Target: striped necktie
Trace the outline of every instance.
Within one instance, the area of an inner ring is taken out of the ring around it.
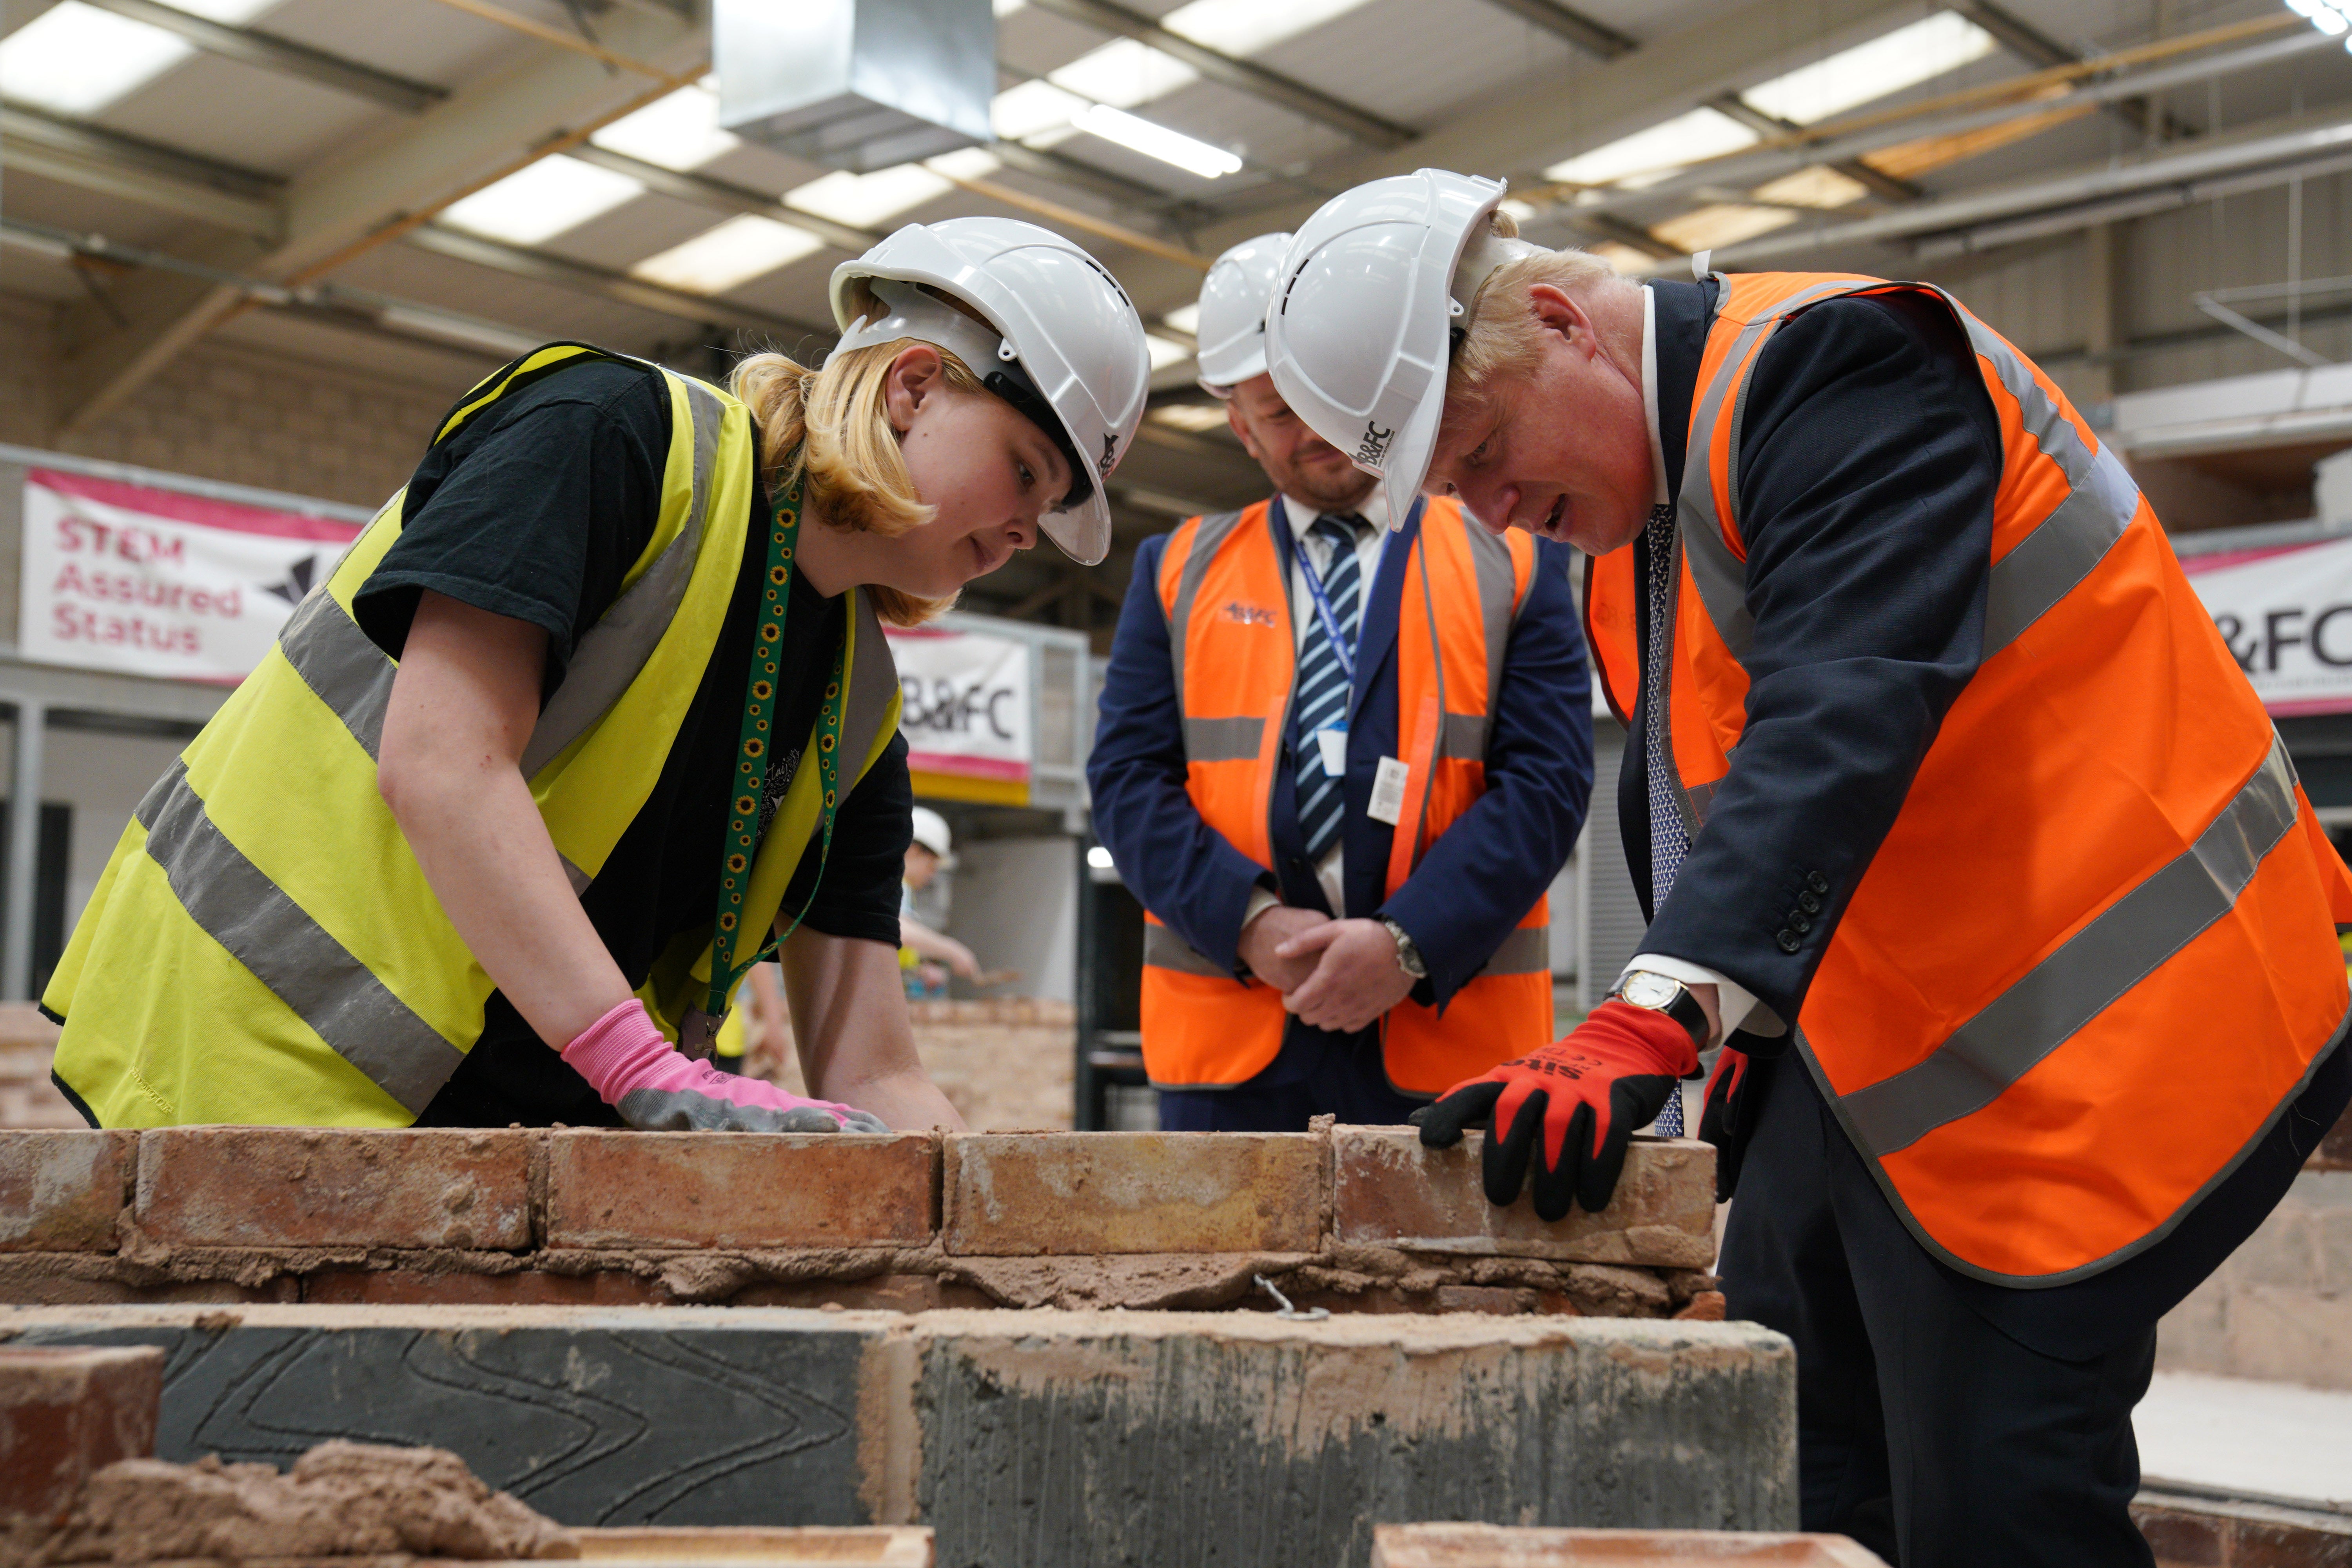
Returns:
[[[1356,646],[1362,598],[1358,542],[1365,521],[1356,514],[1323,514],[1308,531],[1328,547],[1328,560],[1319,577],[1349,658],[1344,661],[1320,613],[1310,614],[1298,656],[1292,710],[1298,818],[1310,865],[1318,865],[1338,841],[1344,812],[1344,778],[1325,773],[1317,731],[1344,722],[1352,687],[1347,669]],[[1301,560],[1304,569],[1314,570],[1310,560]]]
[[[1646,649],[1643,675],[1645,760],[1651,833],[1651,879],[1654,911],[1662,909],[1689,850],[1689,837],[1667,765],[1666,667],[1671,652],[1669,634],[1674,577],[1675,521],[1673,506],[1664,503],[1653,509],[1646,529],[1645,541],[1649,581]],[[1681,1137],[1685,1131],[1680,1092],[1669,1097],[1654,1127],[1660,1136]]]

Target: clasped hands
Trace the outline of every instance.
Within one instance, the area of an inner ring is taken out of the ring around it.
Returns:
[[[1312,910],[1279,904],[1266,908],[1244,927],[1237,953],[1255,976],[1282,994],[1286,1009],[1313,1027],[1350,1034],[1366,1028],[1408,995],[1415,982],[1398,963],[1396,941],[1384,923],[1373,919],[1333,919]]]

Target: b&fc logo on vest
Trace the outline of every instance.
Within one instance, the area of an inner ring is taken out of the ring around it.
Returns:
[[[1278,625],[1274,612],[1267,608],[1252,605],[1244,605],[1238,601],[1229,601],[1221,612],[1224,619],[1242,625],[1271,628]]]

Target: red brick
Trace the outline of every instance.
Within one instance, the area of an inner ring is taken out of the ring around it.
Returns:
[[[1632,1145],[1613,1200],[1598,1215],[1577,1209],[1558,1224],[1537,1219],[1526,1193],[1505,1209],[1487,1203],[1480,1180],[1480,1135],[1473,1133],[1452,1150],[1425,1150],[1412,1128],[1342,1127],[1334,1130],[1334,1226],[1340,1243],[1402,1247],[1428,1251],[1503,1255],[1655,1267],[1706,1268],[1714,1259],[1713,1148],[1697,1141],[1637,1141]]]
[[[159,1347],[99,1348],[0,1347],[0,1516],[54,1518],[67,1510],[90,1472],[121,1459],[152,1456],[165,1357]]]
[[[945,1250],[970,1256],[1011,1256],[1214,1252],[1312,1252],[1319,1247],[1325,1206],[1322,1139],[1310,1134],[1053,1133],[950,1134],[945,1143]]]
[[[547,1245],[552,1247],[788,1248],[926,1245],[936,1231],[938,1141],[932,1134],[745,1134],[566,1131],[552,1136],[548,1166]]]
[[[125,1205],[135,1147],[134,1133],[81,1131],[0,1131],[0,1251],[114,1251],[118,1216]]]
[[[2313,1513],[2299,1520],[2266,1520],[2243,1517],[2235,1521],[2231,1568],[2352,1568],[2352,1521]]]
[[[531,1243],[529,1163],[535,1133],[514,1131],[196,1127],[150,1131],[141,1136],[134,1212],[136,1224],[152,1238],[175,1245],[292,1248],[342,1246],[520,1249]]]
[[[2229,1562],[2229,1521],[2215,1516],[2141,1501],[2132,1507],[2132,1517],[2149,1544],[2160,1568],[2221,1568]]]
[[[302,1280],[303,1304],[520,1306],[641,1306],[664,1304],[668,1299],[656,1281],[617,1270],[573,1276],[527,1270],[505,1274],[354,1269],[321,1271]]]

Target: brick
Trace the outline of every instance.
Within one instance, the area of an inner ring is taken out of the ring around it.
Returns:
[[[1715,1564],[1782,1568],[1888,1568],[1884,1560],[1843,1535],[1667,1531],[1606,1531],[1514,1527],[1444,1522],[1376,1525],[1369,1568],[1597,1568],[1602,1563],[1665,1568]]]
[[[300,1300],[304,1304],[481,1306],[650,1306],[667,1300],[656,1281],[613,1269],[577,1276],[527,1270],[506,1274],[443,1273],[402,1269],[369,1270],[325,1270],[301,1279]]]
[[[2325,1137],[2307,1163],[2308,1167],[2322,1170],[2352,1171],[2352,1108],[2348,1108],[2346,1113]]]
[[[0,1251],[111,1251],[116,1247],[117,1219],[125,1204],[135,1150],[135,1134],[89,1130],[0,1131]]]
[[[152,1455],[163,1385],[163,1353],[152,1348],[30,1348],[0,1346],[0,1518],[13,1516],[53,1519],[68,1508],[90,1472],[119,1460]]]
[[[2229,1562],[2229,1521],[2210,1514],[2142,1500],[2134,1504],[2131,1514],[2157,1559],[2158,1568],[2224,1568]]]
[[[945,1152],[943,1237],[949,1253],[980,1256],[1225,1252],[1311,1252],[1319,1247],[1323,1212],[1322,1140],[1311,1134],[1081,1133],[949,1134]]]
[[[151,1238],[173,1245],[294,1248],[343,1246],[520,1249],[531,1244],[529,1163],[535,1133],[431,1130],[373,1131],[196,1126],[150,1131],[141,1136],[134,1209],[135,1223]]]
[[[2241,1519],[2235,1524],[2231,1568],[2352,1568],[2352,1520],[2312,1515],[2296,1521]]]
[[[1634,1142],[1612,1201],[1597,1215],[1579,1209],[1554,1225],[1537,1219],[1527,1194],[1504,1209],[1487,1203],[1480,1180],[1481,1136],[1473,1132],[1452,1150],[1427,1150],[1411,1128],[1343,1127],[1334,1129],[1333,1228],[1341,1244],[1399,1247],[1425,1251],[1504,1255],[1652,1267],[1706,1268],[1714,1261],[1713,1148],[1695,1140]]]
[[[729,1134],[570,1131],[554,1134],[549,1151],[547,1244],[551,1247],[798,1248],[926,1245],[936,1231],[938,1139],[932,1134]]]

